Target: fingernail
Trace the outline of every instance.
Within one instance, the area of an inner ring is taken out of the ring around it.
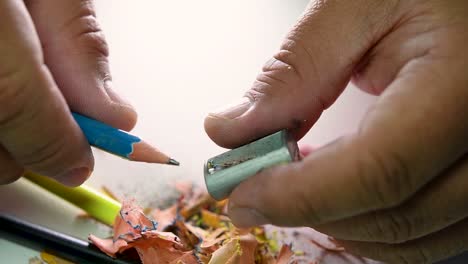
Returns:
[[[75,187],[80,185],[90,177],[91,171],[89,168],[85,167],[80,167],[82,168],[76,168],[69,171],[57,177],[56,178],[57,181],[61,182],[61,183],[70,187]]]
[[[248,98],[244,97],[240,100],[240,101],[234,104],[232,104],[227,107],[225,107],[221,110],[215,111],[210,114],[210,115],[218,117],[220,117],[228,119],[232,119],[236,118],[240,116],[249,110],[252,104],[250,100]]]
[[[234,207],[229,210],[229,215],[234,224],[238,227],[249,227],[261,225],[270,223],[266,217],[262,214],[256,210],[251,208]]]

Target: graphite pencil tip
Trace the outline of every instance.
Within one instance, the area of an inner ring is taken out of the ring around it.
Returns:
[[[167,164],[172,165],[178,166],[181,164],[179,162],[172,158],[170,158],[167,163]]]

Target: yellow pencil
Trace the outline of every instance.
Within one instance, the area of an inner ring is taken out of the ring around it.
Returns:
[[[47,177],[28,172],[23,176],[27,179],[63,199],[75,205],[83,210],[92,217],[101,222],[110,226],[112,226],[116,217],[120,211],[121,205],[119,202],[88,186],[84,185],[77,187],[67,187]]]

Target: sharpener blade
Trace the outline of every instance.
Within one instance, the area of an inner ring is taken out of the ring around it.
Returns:
[[[264,169],[275,165],[287,163],[299,160],[300,158],[297,142],[293,138],[287,130],[282,130],[238,148],[229,151],[209,159],[205,164],[204,169],[204,177],[208,192],[214,199],[219,200],[227,198],[234,188],[243,181]]]

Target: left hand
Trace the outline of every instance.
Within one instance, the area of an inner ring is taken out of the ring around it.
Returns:
[[[89,144],[69,111],[75,111],[121,129],[130,130],[135,125],[137,114],[131,105],[113,90],[108,62],[108,47],[96,18],[92,0],[0,0],[0,7],[0,184],[7,184],[20,178],[26,170],[44,175],[70,186],[76,186],[84,182],[90,175],[94,167],[94,161]]]

